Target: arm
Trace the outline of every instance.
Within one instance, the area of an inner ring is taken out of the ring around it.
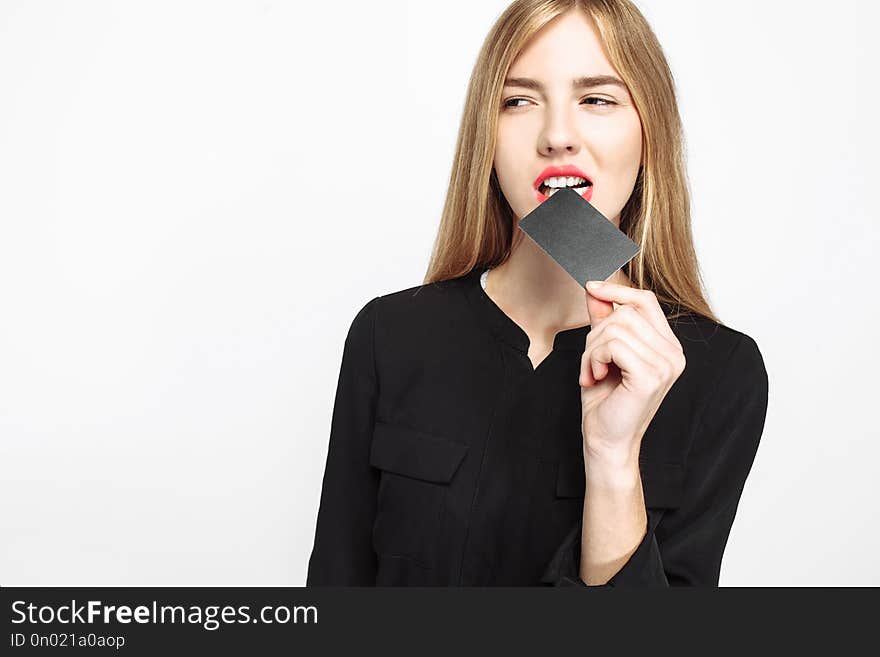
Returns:
[[[645,534],[633,551],[617,548],[618,559],[599,557],[608,565],[625,559],[623,566],[602,587],[718,586],[721,561],[742,492],[756,454],[763,429],[768,402],[768,379],[762,356],[754,340],[744,334],[733,349],[723,368],[718,382],[697,426],[692,448],[688,456],[682,505],[674,509],[646,509]],[[593,586],[581,577],[581,549],[585,539],[583,519],[569,534],[550,563],[542,581],[554,585]],[[640,522],[640,516],[634,513],[622,522],[624,529],[622,536],[604,541],[617,546],[631,542],[633,534],[626,533]],[[610,505],[619,504],[620,496],[615,494]],[[599,513],[604,503],[598,503],[595,513]],[[624,496],[633,504],[631,496]]]
[[[306,586],[375,586],[376,558],[372,546],[372,528],[375,515],[378,473],[369,463],[378,387],[374,364],[373,327],[376,297],[361,309],[352,322],[345,343],[333,410],[329,443],[313,547],[308,567]]]
[[[603,585],[625,565],[647,534],[647,513],[636,453],[625,463],[619,465],[602,461],[591,455],[585,459],[586,481],[581,538],[581,557],[579,567],[579,578],[589,585]]]

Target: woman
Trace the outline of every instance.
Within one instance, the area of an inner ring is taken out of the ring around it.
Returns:
[[[516,0],[499,19],[486,40],[472,76],[439,234],[424,285],[373,298],[354,318],[345,343],[307,585],[532,585],[627,586],[718,585],[721,558],[764,425],[769,385],[761,353],[752,337],[719,323],[703,297],[691,234],[681,131],[672,77],[653,32],[629,0]],[[516,225],[551,193],[548,186],[570,185],[641,247],[638,255],[596,290],[580,285]]]

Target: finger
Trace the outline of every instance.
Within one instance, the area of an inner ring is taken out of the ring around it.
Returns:
[[[622,330],[635,345],[640,347],[637,351],[644,353],[641,347],[650,349],[672,366],[678,361],[679,350],[673,347],[667,339],[658,333],[653,325],[634,306],[626,304],[621,306],[613,312],[609,319],[598,326],[595,330],[591,329],[588,334],[586,340],[587,347],[594,343],[610,337],[620,335]]]
[[[585,285],[589,293],[602,299],[620,304],[630,304],[635,306],[657,330],[666,339],[678,347],[680,346],[676,337],[672,331],[655,295],[652,291],[639,289],[623,285],[602,281],[590,281]],[[595,288],[594,283],[599,283]]]
[[[599,337],[591,342],[584,352],[590,355],[597,346],[615,339],[620,339],[630,347],[635,354],[654,369],[660,371],[671,371],[674,367],[673,362],[661,353],[659,353],[646,343],[626,325],[619,323],[604,323],[600,330]],[[665,344],[665,340],[657,335],[657,339]],[[649,331],[654,332],[653,327],[649,326]],[[603,375],[596,378],[604,378]]]
[[[585,289],[586,300],[588,313],[590,318],[591,326],[595,327],[604,319],[610,315],[614,310],[613,305],[610,301],[606,301],[592,295]]]
[[[654,293],[650,290],[634,288],[629,286],[603,281],[589,281],[586,285],[586,289],[593,295],[607,301],[615,302],[622,305],[627,304],[634,305],[656,329],[661,335],[677,343],[677,339],[670,329],[665,316]]]
[[[613,337],[592,346],[588,357],[591,363],[607,364],[614,363],[622,370],[622,382],[625,386],[628,380],[642,384],[645,393],[653,393],[657,383],[666,379],[668,366],[663,360],[651,359],[652,352],[648,349],[648,358],[644,357],[625,337]]]
[[[586,357],[586,353],[583,353],[581,360],[581,365],[579,381],[579,385],[582,387],[589,387],[594,385],[598,382],[593,375],[590,367],[588,358]]]

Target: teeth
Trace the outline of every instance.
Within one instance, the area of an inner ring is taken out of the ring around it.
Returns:
[[[560,189],[567,188],[572,188],[579,194],[583,194],[586,189],[591,185],[586,179],[579,177],[552,177],[544,180],[541,186],[539,186],[539,190],[547,190],[546,195],[548,198],[554,194]]]
[[[587,180],[581,177],[551,177],[544,180],[543,184],[548,187],[554,188],[571,187],[579,187],[586,186]]]

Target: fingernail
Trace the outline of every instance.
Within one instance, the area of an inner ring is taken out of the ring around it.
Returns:
[[[590,289],[597,289],[601,287],[602,283],[603,282],[597,281],[589,281],[586,286]]]

